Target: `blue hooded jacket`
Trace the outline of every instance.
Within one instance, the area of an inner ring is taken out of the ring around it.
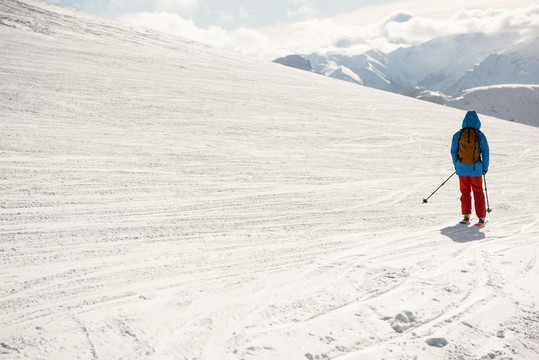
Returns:
[[[455,167],[457,175],[462,176],[482,176],[483,172],[488,171],[489,163],[489,148],[487,140],[485,136],[481,131],[478,135],[479,139],[479,151],[482,159],[474,164],[467,164],[461,163],[458,159],[458,151],[460,132],[460,130],[454,134],[452,141],[451,152],[453,163]],[[474,128],[479,130],[481,127],[481,123],[475,111],[468,111],[462,123],[462,128]]]

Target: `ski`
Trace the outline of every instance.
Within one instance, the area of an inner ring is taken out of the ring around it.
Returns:
[[[484,228],[485,226],[488,222],[488,219],[487,221],[486,219],[484,223],[476,223],[474,226],[481,228]]]
[[[464,219],[460,221],[459,224],[461,224],[466,225],[470,223],[470,220],[468,219]]]

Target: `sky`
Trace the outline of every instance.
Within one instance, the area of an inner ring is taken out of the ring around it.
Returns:
[[[475,31],[492,32],[507,31],[532,32],[539,27],[539,0],[453,0],[449,1],[413,0],[258,0],[40,0],[110,18],[133,25],[145,27],[209,44],[216,47],[260,59],[269,60],[290,54],[326,53],[333,51],[353,55],[375,48],[387,52],[402,46],[414,45],[439,36]]]

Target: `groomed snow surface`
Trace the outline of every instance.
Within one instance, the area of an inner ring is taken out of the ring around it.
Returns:
[[[194,43],[29,0],[0,2],[0,354],[1,359],[221,359],[537,359],[539,355],[539,191],[539,129],[483,116],[483,129],[491,145],[491,167],[487,175],[491,220],[485,229],[457,225],[460,215],[458,183],[455,176],[425,204],[421,202],[453,172],[449,151],[451,137],[460,127],[464,112],[280,66],[231,55]]]

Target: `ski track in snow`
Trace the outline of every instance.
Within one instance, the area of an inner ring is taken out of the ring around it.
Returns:
[[[415,359],[531,359],[539,356],[538,268],[539,217],[537,183],[539,176],[539,129],[485,117],[481,117],[491,148],[491,168],[487,176],[492,213],[485,229],[457,225],[460,207],[457,181],[447,183],[425,206],[420,202],[453,171],[449,153],[450,139],[462,121],[463,112],[270,64],[234,56],[201,45],[41,3],[9,0],[0,4],[1,91],[0,172],[0,354],[3,359]]]

